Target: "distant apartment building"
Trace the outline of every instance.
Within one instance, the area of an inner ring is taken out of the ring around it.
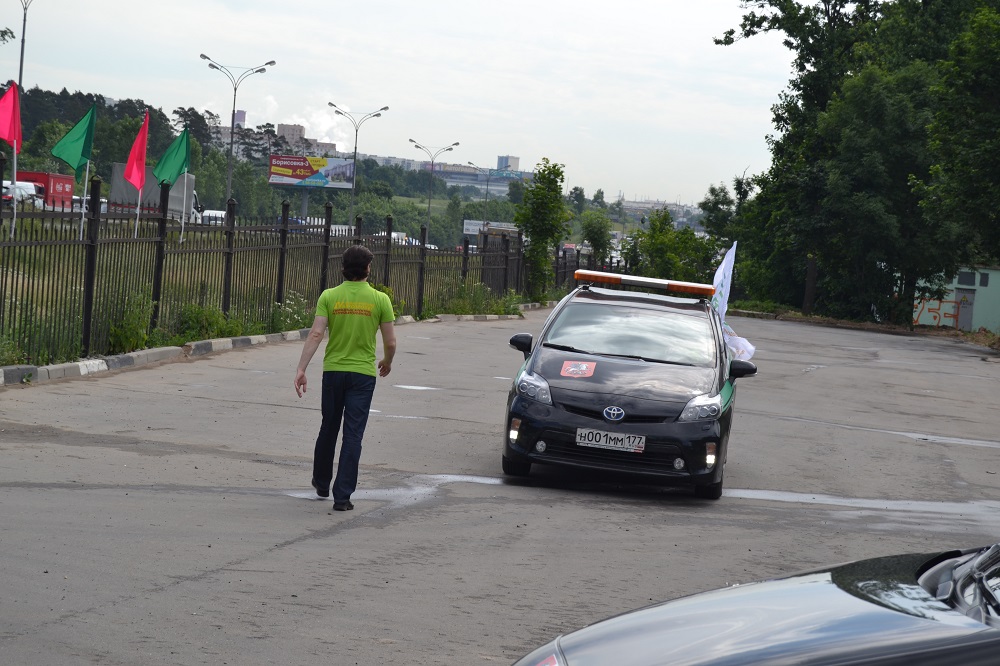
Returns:
[[[286,141],[293,154],[299,155],[320,157],[325,156],[335,156],[337,149],[336,144],[331,142],[324,142],[309,138],[305,136],[305,129],[302,125],[292,124],[278,124],[275,133]]]
[[[246,110],[236,110],[234,118],[236,127],[245,128],[246,126]]]
[[[305,129],[302,125],[292,124],[278,124],[276,127],[276,134],[287,141],[289,145],[295,145],[301,142],[305,137]]]
[[[519,164],[519,157],[506,155],[504,156],[498,156],[497,163],[497,169],[500,169],[510,171],[520,171]]]

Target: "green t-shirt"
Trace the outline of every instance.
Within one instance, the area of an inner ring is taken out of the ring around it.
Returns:
[[[394,321],[392,305],[387,295],[375,289],[366,281],[345,281],[338,286],[324,291],[318,299],[316,315],[328,318],[329,337],[324,356],[324,371],[347,371],[376,376],[376,333],[381,323]]]

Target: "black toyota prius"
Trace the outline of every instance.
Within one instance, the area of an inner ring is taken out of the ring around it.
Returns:
[[[647,480],[692,486],[697,496],[716,500],[722,495],[724,468],[733,412],[736,379],[757,374],[754,363],[734,358],[724,339],[721,320],[709,300],[715,289],[710,285],[608,274],[594,271],[577,271],[576,279],[585,282],[559,302],[543,326],[536,344],[530,334],[516,334],[509,343],[526,358],[510,389],[504,433],[502,471],[511,476],[528,476],[533,463],[628,473]],[[644,292],[596,287],[591,283],[608,283],[644,288]],[[693,295],[681,298],[652,290]]]

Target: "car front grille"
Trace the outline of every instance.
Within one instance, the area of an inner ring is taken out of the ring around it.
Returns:
[[[625,418],[621,421],[616,423],[651,424],[663,423],[670,420],[661,415],[632,415],[626,414]],[[601,423],[606,423],[602,412],[598,410],[589,409],[562,404],[564,410],[573,414],[601,421]]]
[[[686,470],[679,471],[674,468],[673,461],[682,455],[680,449],[677,445],[647,442],[644,452],[639,453],[625,452],[577,445],[574,440],[562,433],[550,430],[542,431],[538,439],[546,442],[545,454],[534,454],[535,460],[541,462],[547,458],[554,462],[576,463],[611,470],[627,472],[640,472],[675,476],[683,476],[687,474]]]

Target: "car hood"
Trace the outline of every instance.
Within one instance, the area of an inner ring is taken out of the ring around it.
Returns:
[[[930,645],[952,642],[980,632],[996,651],[997,631],[956,613],[926,593],[915,581],[913,571],[931,556],[901,556],[860,562],[772,581],[729,588],[687,597],[621,615],[561,637],[558,642],[570,666],[613,664],[617,666],[688,665],[803,664],[854,663],[851,658],[881,656],[890,658],[926,653]],[[946,660],[919,663],[950,663]]]
[[[545,378],[556,397],[563,391],[602,396],[609,400],[618,396],[627,396],[641,401],[648,400],[686,404],[692,397],[711,392],[715,386],[716,372],[714,368],[683,366],[569,352],[539,347],[537,351],[539,355],[534,364],[533,371]]]

